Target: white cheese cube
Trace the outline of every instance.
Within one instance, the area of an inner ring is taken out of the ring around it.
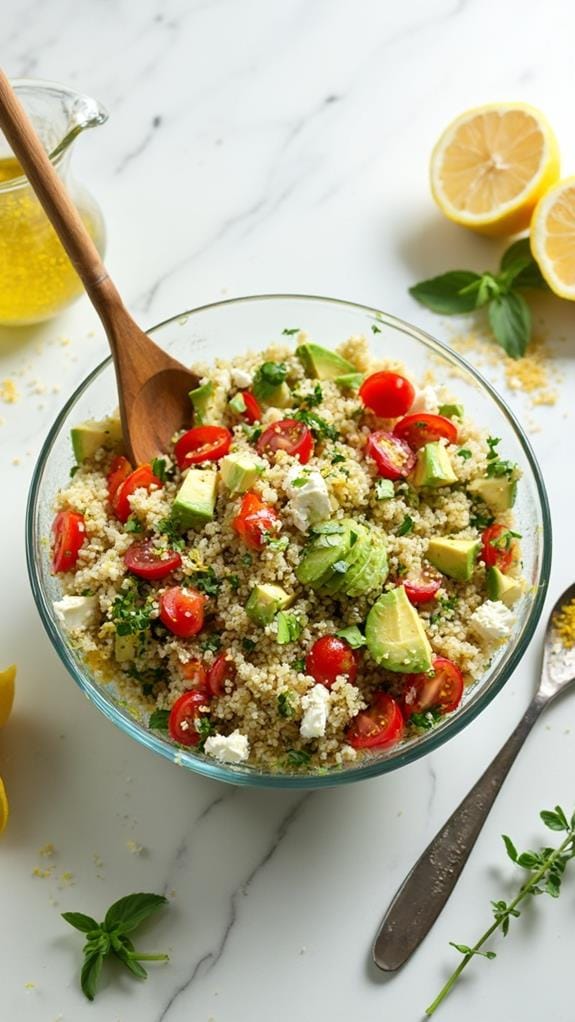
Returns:
[[[488,643],[499,642],[509,637],[516,617],[502,601],[486,601],[470,616],[469,623],[479,638]]]
[[[249,753],[249,743],[247,737],[237,730],[236,730],[228,736],[218,734],[208,737],[204,747],[206,754],[221,762],[234,763],[240,763],[248,759]]]
[[[301,704],[304,711],[300,726],[300,733],[302,737],[308,739],[322,737],[325,733],[328,717],[330,696],[329,691],[323,684],[315,684],[311,690],[302,697]]]
[[[80,596],[66,595],[59,601],[54,601],[53,605],[56,616],[68,631],[75,631],[87,627],[94,621],[98,605],[98,599],[94,596]]]
[[[294,524],[301,532],[306,532],[312,524],[319,522],[329,517],[331,511],[331,507],[328,490],[324,479],[318,471],[306,468],[299,465],[293,465],[287,472],[284,483],[284,489],[290,500]]]

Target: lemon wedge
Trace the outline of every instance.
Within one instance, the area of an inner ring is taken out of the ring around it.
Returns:
[[[8,822],[9,814],[9,805],[7,796],[3,781],[0,777],[0,835]]]
[[[531,250],[547,283],[554,293],[566,299],[575,300],[575,176],[559,182],[540,199],[532,219],[530,235]]]
[[[0,728],[6,723],[10,715],[14,697],[14,692],[16,673],[16,666],[12,665],[4,670],[0,671]]]
[[[514,234],[528,227],[537,201],[559,178],[559,149],[553,132],[542,113],[527,104],[519,103],[490,104],[467,111],[452,122],[442,134],[432,153],[430,168],[431,189],[438,206],[449,219],[482,233],[495,236]]]

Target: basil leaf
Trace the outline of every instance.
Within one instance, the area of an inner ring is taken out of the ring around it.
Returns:
[[[116,929],[124,933],[130,932],[161,907],[167,903],[167,899],[163,896],[149,893],[136,893],[120,899],[109,908],[104,921],[104,928],[108,931]]]
[[[81,932],[88,933],[99,929],[99,924],[91,917],[82,913],[74,912],[62,913],[62,917],[72,926]]]
[[[498,296],[490,302],[488,313],[490,326],[496,339],[510,357],[516,359],[524,355],[529,340],[531,336],[532,320],[530,309],[522,296],[514,292]]]
[[[471,271],[455,270],[421,282],[409,288],[409,292],[415,299],[435,312],[451,315],[466,313],[475,310],[477,302],[477,292],[481,284],[482,276]]]
[[[511,284],[516,288],[533,288],[549,290],[548,286],[531,252],[529,238],[522,238],[512,244],[505,252],[502,257],[500,266],[501,270],[500,277],[504,277],[506,283]]]
[[[90,1001],[94,1000],[96,988],[101,971],[104,959],[104,954],[100,951],[95,951],[86,955],[81,972],[81,987],[84,994]]]

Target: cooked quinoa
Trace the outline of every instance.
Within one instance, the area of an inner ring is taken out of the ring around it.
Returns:
[[[410,684],[422,674],[386,669],[385,654],[375,657],[364,637],[365,622],[378,598],[407,584],[431,579],[440,585],[433,598],[414,607],[434,657],[448,658],[462,674],[465,686],[476,682],[511,631],[512,611],[489,591],[480,544],[485,527],[502,526],[493,543],[495,566],[500,552],[507,586],[515,582],[515,600],[523,590],[511,509],[493,511],[469,485],[480,479],[499,478],[514,486],[519,472],[455,403],[458,398],[440,388],[415,386],[414,412],[451,416],[456,440],[438,439],[454,475],[450,484],[415,485],[413,471],[388,483],[366,446],[371,433],[392,432],[399,417],[380,419],[364,403],[357,388],[363,378],[382,370],[410,376],[409,367],[374,361],[365,338],[353,337],[337,350],[350,365],[357,379],[318,379],[292,345],[276,346],[226,362],[194,366],[202,385],[211,384],[209,400],[202,406],[201,425],[225,427],[232,433],[229,455],[253,457],[262,434],[273,423],[300,416],[313,435],[313,452],[304,466],[286,450],[258,453],[258,470],[248,489],[272,514],[272,524],[254,549],[237,527],[246,493],[232,492],[224,480],[219,459],[181,469],[173,448],[153,467],[163,478],[128,495],[129,517],[121,523],[110,505],[108,477],[119,453],[102,445],[78,465],[68,486],[56,495],[55,510],[81,514],[82,543],[70,571],[58,568],[63,598],[55,605],[74,645],[102,685],[112,680],[154,729],[166,731],[169,711],[184,693],[198,686],[197,662],[205,676],[223,654],[229,667],[219,695],[199,685],[205,699],[192,723],[193,738],[184,742],[200,754],[269,771],[335,769],[374,753],[352,738],[382,690],[390,694],[404,710],[405,724],[396,741],[436,724],[446,709],[439,703],[409,714]],[[327,521],[326,543],[334,524],[354,522],[362,536],[379,537],[387,550],[387,567],[374,588],[352,595],[327,595],[321,585],[300,582],[297,572]],[[358,674],[353,684],[345,671],[322,690],[305,663],[316,640],[350,628]],[[214,517],[185,531],[173,509],[185,477],[198,468],[216,472]],[[186,639],[173,633],[160,618],[163,594],[172,587],[203,594],[205,612],[202,630]],[[470,579],[461,582],[434,567],[427,558],[430,539],[474,541],[477,547]],[[148,581],[129,571],[123,558],[134,543],[152,540],[161,556],[168,548],[178,551],[181,563],[165,578]],[[261,418],[250,424],[238,396],[249,392],[264,363],[282,367],[283,408],[261,401]],[[279,586],[290,600],[264,624],[250,613],[250,596],[262,586]],[[302,332],[295,340],[299,350],[310,341]]]

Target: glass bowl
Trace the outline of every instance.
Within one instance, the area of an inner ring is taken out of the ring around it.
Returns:
[[[67,485],[73,460],[69,428],[83,419],[104,417],[116,404],[115,376],[110,358],[97,367],[77,389],[58,416],[44,444],[32,480],[27,511],[26,534],[28,569],[35,601],[53,646],[74,680],[95,706],[125,733],[153,751],[182,766],[218,780],[243,785],[294,788],[317,788],[362,780],[403,766],[434,750],[467,725],[489,704],[515,670],[533,635],[545,600],[551,561],[551,529],[549,509],[542,474],[530,446],[515,417],[493,388],[462,358],[426,333],[376,309],[337,300],[307,296],[265,295],[229,300],[181,313],[148,331],[163,348],[185,364],[210,361],[215,357],[231,358],[249,349],[257,351],[276,341],[293,342],[282,330],[305,329],[317,343],[332,348],[352,335],[365,334],[376,354],[400,360],[418,377],[431,368],[438,383],[450,385],[478,426],[501,438],[503,456],[518,463],[523,473],[515,509],[517,531],[522,534],[523,569],[530,589],[517,608],[515,628],[509,643],[495,656],[486,672],[467,691],[460,706],[432,730],[372,755],[357,764],[321,772],[273,773],[249,766],[220,764],[202,754],[174,746],[168,740],[146,729],[145,716],[127,704],[113,683],[99,684],[74,649],[53,611],[53,601],[59,597],[59,581],[51,575],[48,538],[53,514],[53,499],[58,489]]]

